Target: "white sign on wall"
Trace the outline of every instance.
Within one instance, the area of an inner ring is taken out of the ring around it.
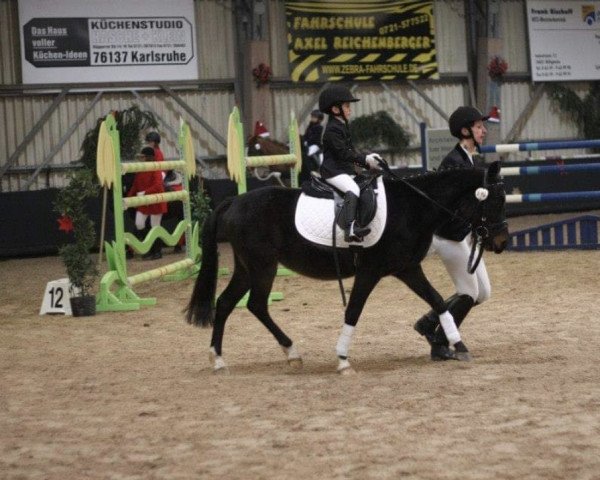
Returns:
[[[438,169],[442,161],[449,152],[455,147],[458,142],[456,138],[451,135],[448,128],[438,129],[428,129],[426,131],[426,163],[425,168],[430,171]]]
[[[533,81],[600,80],[600,1],[567,1],[527,0],[527,18],[529,34],[530,57]]]
[[[83,2],[79,0],[19,0],[19,13],[23,83],[68,83],[130,81],[189,80],[198,79],[194,6],[193,0],[171,0],[167,2],[160,0],[97,0],[93,2]]]

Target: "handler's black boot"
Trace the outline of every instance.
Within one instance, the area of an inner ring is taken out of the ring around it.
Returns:
[[[447,308],[452,315],[457,328],[458,329],[474,305],[473,299],[468,295],[461,295],[455,294],[446,302]],[[432,342],[432,359],[434,359],[434,346],[436,346],[435,354],[438,355],[439,351],[443,351],[441,347],[445,348],[452,353],[454,359],[467,361],[471,359],[467,349],[462,341],[455,345],[455,353],[448,348],[449,343],[441,325],[439,325],[436,330]]]
[[[371,230],[368,228],[360,226],[357,222],[356,217],[359,198],[351,192],[347,192],[344,197],[344,204],[343,208],[344,220],[343,224],[345,233],[344,237],[346,242],[363,242],[363,237],[369,234]]]
[[[432,310],[431,310],[422,317],[414,324],[414,328],[418,333],[426,338],[427,342],[431,345],[433,341],[436,328],[440,325],[439,316]],[[445,301],[446,309],[448,310],[452,302],[460,295],[454,294]]]
[[[451,360],[456,358],[453,351],[449,348],[448,344],[440,343],[436,342],[436,327],[439,327],[439,316],[432,310],[418,320],[414,325],[415,330],[420,334],[423,335],[431,347],[431,359],[434,361],[440,361]]]
[[[420,318],[414,325],[414,329],[425,338],[431,347],[431,359],[434,361],[442,361],[456,359],[454,352],[449,347],[448,341],[446,340],[445,335],[441,338],[436,333],[436,329],[443,331],[440,325],[439,316],[431,309],[427,314]],[[455,294],[446,300],[446,309],[449,310],[460,295]]]
[[[159,238],[153,244],[150,250],[149,251],[143,258],[149,260],[156,260],[162,258],[162,245]]]

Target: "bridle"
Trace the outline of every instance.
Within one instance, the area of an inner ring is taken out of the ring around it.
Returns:
[[[471,221],[445,207],[421,190],[397,175],[391,171],[386,161],[383,159],[380,163],[382,170],[391,178],[402,183],[439,208],[450,215],[451,217],[466,223],[470,226],[472,238],[472,244],[467,265],[467,270],[469,274],[473,274],[477,268],[481,260],[483,253],[483,244],[497,233],[506,228],[507,223],[503,220],[498,222],[492,223],[487,220],[488,215],[485,208],[488,204],[487,198],[478,201],[478,207],[479,212],[478,216],[481,220],[480,225],[474,226]],[[482,188],[488,190],[487,169],[484,174],[484,178]],[[477,246],[479,250],[476,257]]]
[[[485,242],[507,227],[507,222],[503,220],[493,223],[489,222],[487,212],[488,200],[487,198],[478,202],[478,213],[477,217],[481,219],[481,223],[477,226],[471,225],[471,249],[468,260],[467,267],[468,274],[473,274],[479,265],[483,254]],[[484,176],[483,188],[489,191],[487,179],[487,169]],[[479,253],[476,254],[477,248]]]
[[[454,218],[469,224],[473,237],[472,246],[468,261],[467,269],[469,274],[473,274],[477,268],[481,260],[483,253],[483,243],[488,240],[493,232],[494,234],[507,226],[504,220],[493,224],[487,222],[485,208],[487,198],[479,201],[478,208],[480,211],[481,224],[476,227],[472,226],[472,222],[457,213],[452,211],[428,195],[423,191],[405,180],[391,171],[387,162],[383,158],[379,162],[382,172],[394,180],[400,182],[431,203]],[[334,259],[336,270],[336,274],[344,307],[346,306],[346,298],[342,280],[336,241],[336,228],[337,218],[333,221],[332,231],[332,235]],[[487,189],[487,169],[484,174],[483,188]],[[474,265],[473,262],[477,245],[480,247]]]

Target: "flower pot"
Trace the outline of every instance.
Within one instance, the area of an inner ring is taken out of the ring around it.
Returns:
[[[74,317],[87,316],[91,316],[95,315],[96,311],[96,302],[95,295],[88,295],[90,296],[76,297],[71,297],[70,299],[72,314]]]

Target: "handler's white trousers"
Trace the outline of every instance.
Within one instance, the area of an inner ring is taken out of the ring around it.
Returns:
[[[455,286],[457,293],[469,295],[476,303],[482,303],[490,298],[491,294],[491,286],[483,258],[481,260],[474,274],[469,274],[467,270],[467,265],[471,247],[471,234],[460,242],[444,239],[434,234],[432,245],[433,249],[439,254]]]
[[[343,191],[344,193],[351,192],[358,197],[360,196],[360,189],[356,182],[353,179],[353,177],[347,174],[341,174],[334,177],[326,179],[326,182],[330,184],[339,190]]]

